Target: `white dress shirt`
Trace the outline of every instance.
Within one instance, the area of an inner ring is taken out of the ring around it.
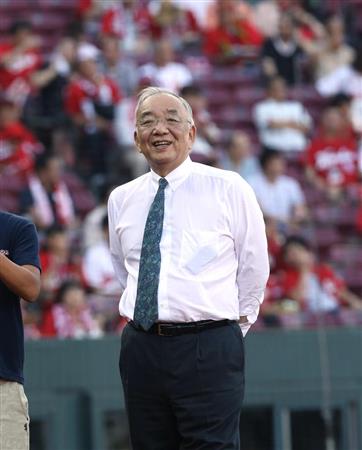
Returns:
[[[292,128],[287,127],[279,128],[273,128],[269,126],[270,121],[292,121],[307,127],[311,126],[312,121],[311,117],[304,107],[300,102],[287,100],[283,101],[279,101],[269,98],[256,104],[253,113],[255,122],[258,129],[260,139],[263,145],[277,150],[290,152],[295,151],[303,151],[307,144],[307,137],[302,131]]]
[[[100,294],[109,295],[119,293],[120,288],[119,283],[114,271],[114,270],[107,240],[102,240],[89,247],[84,254],[82,265],[83,273],[89,286],[97,290]]]
[[[154,85],[168,89],[174,92],[179,92],[182,87],[192,83],[193,77],[187,66],[181,63],[174,62],[170,62],[163,66],[158,66],[153,63],[148,63],[140,67],[138,71],[139,79],[145,78],[149,78]]]
[[[296,180],[288,176],[282,175],[277,178],[272,184],[263,173],[260,173],[247,180],[253,189],[261,207],[265,215],[272,217],[281,221],[287,222],[293,218],[295,208],[305,205],[306,201],[300,185]]]
[[[238,320],[239,316],[247,316],[248,322],[242,325],[244,335],[257,317],[269,273],[267,247],[263,217],[252,189],[238,174],[192,162],[189,157],[165,178],[169,183],[165,190],[165,209],[162,238],[160,243],[161,261],[158,295],[159,320],[170,322],[190,322],[209,319],[218,320],[225,319]],[[134,180],[118,187],[111,193],[108,205],[110,233],[110,246],[114,267],[123,290],[119,308],[121,316],[132,319],[135,305],[140,257],[144,228],[149,209],[158,188],[159,175],[152,171]]]

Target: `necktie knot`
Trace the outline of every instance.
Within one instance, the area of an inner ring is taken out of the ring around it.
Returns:
[[[166,178],[160,178],[159,181],[159,186],[161,189],[165,189],[168,184],[168,180],[167,182]]]

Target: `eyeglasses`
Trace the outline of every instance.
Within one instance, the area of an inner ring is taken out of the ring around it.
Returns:
[[[160,118],[148,117],[138,121],[137,124],[140,128],[145,129],[151,129],[155,128],[161,121],[167,128],[174,129],[180,129],[185,122],[185,121],[175,117],[164,117]],[[190,120],[186,122],[190,124],[191,126],[191,124]]]

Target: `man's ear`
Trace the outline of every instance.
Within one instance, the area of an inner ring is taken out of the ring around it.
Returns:
[[[191,125],[188,133],[189,141],[189,149],[190,151],[195,140],[196,134],[196,127],[195,125]]]
[[[142,152],[140,145],[137,131],[135,129],[134,134],[134,141],[137,149],[141,154]]]

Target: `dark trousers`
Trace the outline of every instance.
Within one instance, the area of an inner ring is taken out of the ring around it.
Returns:
[[[242,334],[238,324],[232,323],[223,327],[205,330],[198,333],[169,337],[146,333],[127,325],[123,332],[120,360],[120,368],[130,429],[130,437],[133,450],[240,450],[239,421],[244,389],[244,351]]]

